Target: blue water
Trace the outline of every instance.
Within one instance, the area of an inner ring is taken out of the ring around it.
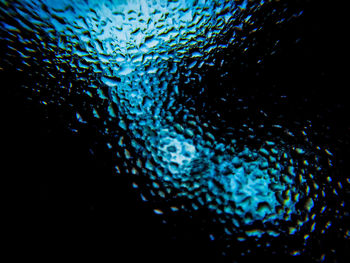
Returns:
[[[9,37],[1,37],[1,41],[7,41],[10,49],[23,59],[23,65],[32,63],[32,54],[37,54],[29,47],[34,44],[55,53],[55,58],[45,64],[57,67],[58,72],[65,72],[67,67],[78,73],[89,71],[89,77],[85,80],[89,89],[80,91],[100,103],[89,105],[94,119],[102,119],[106,126],[99,127],[101,132],[115,139],[108,144],[111,149],[118,149],[115,154],[125,160],[124,165],[115,166],[115,174],[132,174],[146,177],[153,182],[149,189],[142,190],[164,199],[188,199],[192,205],[172,206],[170,210],[175,213],[180,210],[194,213],[204,207],[215,214],[213,220],[222,224],[224,230],[220,239],[255,240],[267,236],[271,238],[302,235],[305,243],[312,232],[320,233],[330,225],[328,221],[315,228],[316,217],[326,205],[322,203],[324,192],[324,179],[334,186],[337,182],[326,179],[332,166],[318,160],[332,160],[332,150],[325,146],[313,144],[308,138],[307,129],[301,131],[303,140],[288,140],[295,135],[282,123],[276,120],[271,127],[280,131],[279,136],[267,136],[252,146],[237,136],[237,125],[219,117],[214,121],[203,117],[203,109],[194,107],[189,101],[194,100],[182,89],[191,89],[195,80],[201,83],[205,70],[218,71],[216,59],[217,54],[244,44],[244,38],[237,36],[249,26],[252,33],[259,29],[259,25],[254,19],[254,14],[267,5],[264,1],[249,2],[189,0],[169,1],[128,0],[92,1],[2,1],[0,9],[7,12],[16,22],[0,21],[0,29],[8,32]],[[72,114],[80,124],[88,124],[90,117],[76,110]],[[17,49],[10,38],[15,35],[20,44],[29,48],[22,50]],[[158,215],[164,215],[169,212],[155,205],[154,212]],[[58,104],[61,97],[47,101],[43,98],[42,104]],[[219,64],[223,65],[232,58],[227,55]],[[248,136],[252,128],[242,125]],[[130,144],[126,145],[122,134],[126,134]],[[298,255],[301,251],[293,250],[287,253]],[[222,35],[229,36],[224,42],[219,39]],[[293,14],[295,20],[303,13]],[[211,234],[210,239],[215,240],[218,236]],[[247,45],[244,52],[252,48]],[[107,127],[107,122],[114,125]],[[39,90],[46,88],[44,84]]]

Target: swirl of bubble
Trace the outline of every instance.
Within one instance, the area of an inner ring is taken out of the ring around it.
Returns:
[[[189,108],[187,116],[182,122],[175,121],[175,112],[169,109],[176,107],[180,77],[179,68],[186,68],[188,77],[202,67],[210,64],[210,59],[216,51],[234,44],[236,40],[233,35],[226,46],[215,44],[215,38],[228,28],[232,20],[249,20],[250,14],[265,2],[261,1],[249,5],[245,0],[239,5],[232,1],[179,0],[175,1],[149,0],[73,1],[22,1],[20,9],[35,10],[31,13],[21,13],[26,20],[48,28],[47,33],[52,39],[56,39],[62,53],[57,57],[63,60],[72,55],[79,57],[79,68],[84,69],[91,68],[100,79],[100,87],[108,87],[108,99],[102,92],[98,92],[101,98],[112,101],[117,105],[120,118],[117,128],[126,130],[132,139],[133,150],[141,156],[143,161],[136,161],[136,166],[145,174],[157,182],[154,187],[159,189],[159,184],[169,192],[175,192],[177,197],[184,197],[192,200],[192,208],[182,207],[195,210],[200,206],[206,206],[217,214],[227,226],[226,233],[240,232],[246,228],[245,236],[258,238],[265,234],[276,236],[283,232],[294,233],[302,228],[303,224],[309,221],[319,187],[316,183],[307,186],[307,180],[314,176],[307,171],[307,166],[318,167],[317,172],[322,172],[315,156],[310,153],[308,158],[313,160],[308,163],[306,156],[302,165],[291,157],[294,153],[305,156],[309,146],[286,145],[278,139],[265,142],[256,149],[246,145],[242,148],[238,147],[236,139],[228,134],[223,138],[215,137],[210,122],[202,123],[195,109]],[[249,226],[258,221],[268,225],[267,229],[249,229]],[[297,224],[293,223],[292,216],[298,216]],[[281,221],[288,222],[287,227],[280,226]],[[191,64],[185,64],[186,58],[191,58]],[[125,158],[130,159],[130,152],[126,151]],[[115,116],[113,109],[109,108],[110,115]],[[303,202],[302,209],[296,206]],[[163,213],[156,208],[155,213]],[[309,194],[311,187],[314,195]]]

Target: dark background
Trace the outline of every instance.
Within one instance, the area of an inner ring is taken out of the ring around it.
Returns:
[[[162,218],[154,214],[150,205],[141,201],[138,192],[131,188],[132,177],[126,176],[113,176],[114,156],[105,146],[106,141],[96,134],[95,126],[86,126],[76,134],[67,129],[65,115],[61,109],[49,106],[45,108],[35,101],[28,101],[29,94],[21,89],[21,84],[29,80],[14,70],[0,73],[3,91],[2,102],[4,108],[2,116],[3,144],[4,160],[3,177],[10,178],[13,183],[9,188],[11,192],[3,200],[8,204],[16,201],[10,210],[11,220],[14,225],[8,228],[13,232],[7,241],[11,244],[23,244],[22,254],[43,258],[50,261],[56,258],[84,260],[94,256],[101,261],[105,258],[110,258],[119,262],[138,262],[142,260],[153,262],[225,262],[222,258],[217,259],[219,250],[207,240],[207,234],[199,228],[196,219],[191,220],[181,217],[177,218],[176,226],[162,223]],[[298,112],[310,116],[323,115],[315,121],[326,124],[328,132],[324,142],[336,147],[342,171],[348,171],[348,135],[349,131],[348,105],[346,93],[347,82],[341,81],[346,74],[344,67],[341,63],[346,52],[342,48],[345,33],[341,29],[343,17],[340,11],[343,7],[323,1],[305,1],[305,17],[284,32],[278,32],[280,39],[286,39],[293,32],[302,36],[302,43],[297,44],[286,41],[277,55],[267,59],[262,76],[249,82],[251,87],[263,81],[266,89],[272,92],[269,83],[276,83],[277,87],[283,87],[290,98],[290,108],[303,101]],[[327,261],[346,262],[346,251],[348,244],[340,240],[326,241],[336,248]],[[280,256],[261,255],[257,258],[249,258],[242,261],[267,260],[274,262],[286,261],[291,262],[309,260],[309,258],[292,258]],[[237,80],[244,84],[245,77],[255,75],[254,67],[242,69],[243,75]],[[279,108],[270,108],[273,112]]]

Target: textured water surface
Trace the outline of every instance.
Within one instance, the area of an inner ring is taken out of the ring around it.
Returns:
[[[0,68],[2,72],[17,72],[19,77],[32,80],[21,85],[22,92],[28,95],[28,99],[46,107],[54,106],[65,110],[66,125],[73,134],[88,126],[96,127],[96,132],[108,140],[106,146],[115,158],[114,173],[123,176],[128,174],[134,179],[133,186],[144,201],[153,203],[153,212],[167,220],[174,214],[180,213],[191,218],[204,211],[208,215],[202,223],[209,241],[221,243],[220,251],[229,258],[253,254],[258,250],[276,254],[278,242],[284,244],[282,255],[310,255],[314,261],[323,261],[330,252],[322,248],[312,253],[311,244],[320,239],[332,228],[333,220],[338,221],[347,216],[345,196],[349,188],[349,176],[341,173],[334,167],[336,148],[322,140],[324,135],[317,121],[296,107],[293,115],[288,105],[300,101],[287,94],[289,89],[275,89],[276,83],[264,83],[259,79],[270,59],[282,49],[284,41],[296,43],[302,40],[296,34],[279,39],[279,32],[289,28],[302,19],[304,10],[302,4],[261,1],[209,1],[199,0],[153,1],[149,0],[71,1],[0,1],[0,37],[2,52]],[[344,239],[349,240],[349,229],[337,226],[337,230]],[[256,76],[243,74],[256,70]]]

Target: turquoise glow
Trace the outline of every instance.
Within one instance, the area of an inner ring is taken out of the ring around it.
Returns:
[[[238,147],[237,139],[230,135],[224,138],[215,137],[212,125],[201,120],[199,113],[201,109],[188,108],[188,119],[178,120],[171,109],[177,106],[180,77],[179,68],[185,68],[188,76],[195,74],[197,68],[213,66],[210,61],[218,51],[234,45],[236,41],[234,33],[226,45],[216,43],[217,37],[231,26],[231,21],[243,16],[243,21],[249,22],[254,9],[264,4],[262,0],[250,5],[245,0],[238,6],[232,1],[196,1],[128,0],[95,1],[91,0],[37,1],[26,0],[22,4],[26,9],[34,11],[35,17],[27,13],[22,15],[30,22],[49,29],[47,33],[63,53],[58,55],[64,62],[67,57],[78,57],[80,69],[92,69],[98,78],[100,84],[96,86],[100,99],[115,103],[118,107],[116,111],[109,105],[108,110],[111,119],[120,118],[115,124],[116,129],[126,130],[132,140],[132,148],[143,161],[135,161],[135,165],[147,176],[163,185],[170,193],[176,188],[176,197],[185,197],[193,201],[192,209],[196,210],[200,206],[205,206],[219,215],[224,215],[226,222],[232,223],[237,231],[258,221],[275,225],[278,230],[279,221],[291,221],[291,216],[300,214],[295,205],[305,197],[300,187],[306,180],[307,172],[296,165],[292,157],[292,152],[303,156],[308,151],[301,146],[290,145],[277,141],[266,141],[255,147]],[[273,236],[279,235],[277,231],[247,230],[246,236],[261,237],[264,233]],[[305,206],[307,211],[311,211],[314,205],[312,199],[308,199]],[[125,159],[132,159],[130,152],[125,148],[124,155]],[[77,112],[76,119],[81,122],[87,121]],[[118,137],[114,143],[125,147]],[[302,219],[297,227],[300,228],[307,219]],[[243,22],[234,26],[240,30],[243,26]],[[160,209],[154,209],[156,214],[164,214]],[[98,112],[94,110],[94,117],[100,118]],[[191,62],[188,66],[185,61],[190,58]],[[72,62],[71,68],[78,67]],[[101,91],[107,87],[108,93]]]

